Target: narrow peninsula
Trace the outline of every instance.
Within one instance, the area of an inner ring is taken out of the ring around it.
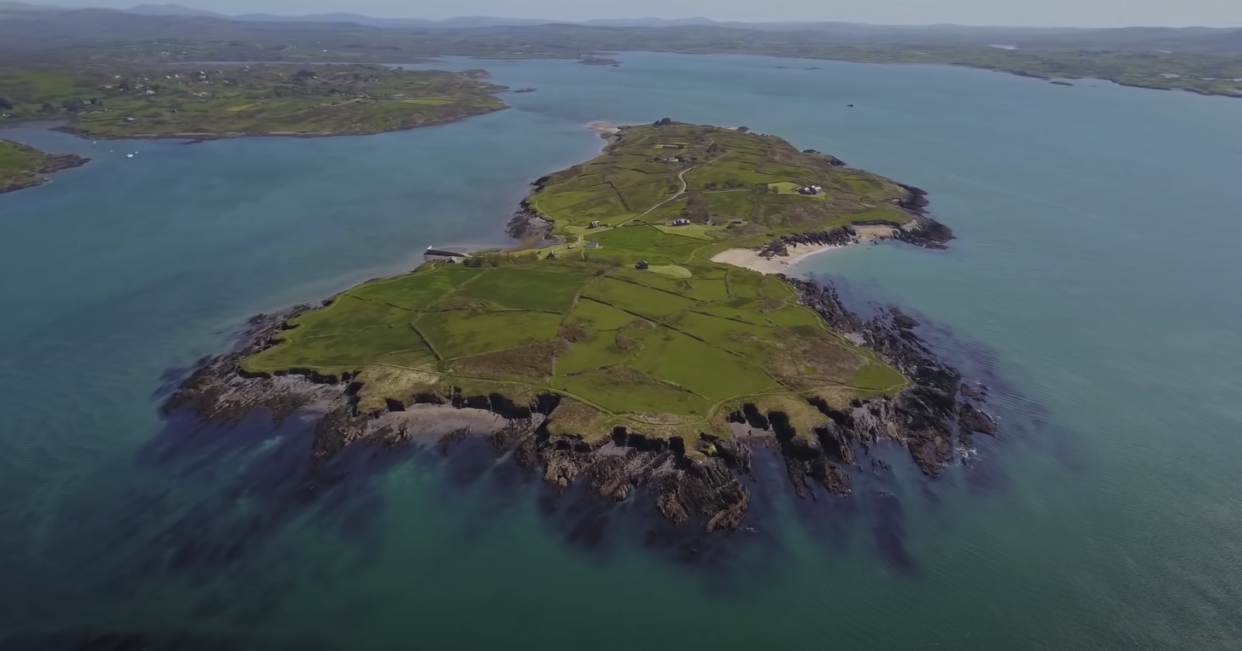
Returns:
[[[375,134],[447,123],[507,108],[497,95],[506,88],[489,83],[487,71],[446,72],[393,69],[376,65],[275,65],[269,64],[144,67],[93,62],[78,68],[46,67],[0,71],[0,124],[28,121],[64,121],[62,130],[90,139],[141,138],[213,139],[246,136],[323,136]]]
[[[629,128],[594,125],[609,141],[599,157],[537,180],[508,225],[520,247],[458,256],[447,251],[405,275],[364,283],[320,304],[255,318],[247,339],[232,353],[206,360],[168,401],[165,411],[189,410],[208,423],[234,424],[261,410],[279,419],[302,409],[320,414],[311,455],[327,459],[347,447],[486,436],[518,462],[562,488],[579,481],[607,499],[651,499],[662,516],[712,531],[741,527],[751,498],[745,483],[755,445],[779,450],[797,492],[848,493],[851,468],[862,465],[868,446],[886,440],[905,447],[923,473],[936,476],[978,432],[995,433],[983,406],[984,394],[963,382],[957,371],[937,360],[914,332],[914,320],[892,308],[867,321],[847,310],[831,287],[732,265],[740,250],[763,260],[786,256],[800,247],[839,246],[881,238],[941,249],[953,234],[926,214],[924,193],[814,151],[800,151],[778,137],[665,120]]]
[[[37,186],[47,182],[47,175],[63,170],[83,165],[90,160],[73,154],[55,155],[46,153],[29,146],[6,140],[0,140],[0,194]]]

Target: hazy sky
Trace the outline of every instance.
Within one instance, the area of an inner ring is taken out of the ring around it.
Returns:
[[[361,13],[381,17],[443,18],[467,15],[544,18],[562,20],[651,17],[677,18],[703,16],[721,20],[768,21],[831,20],[897,24],[959,23],[957,24],[1101,26],[1165,25],[1242,26],[1242,0],[863,0],[627,0],[623,2],[595,0],[458,0],[429,2],[425,0],[25,0],[35,4],[126,7],[145,1],[156,3],[177,1],[188,6],[231,14],[265,11],[282,14],[341,12]]]

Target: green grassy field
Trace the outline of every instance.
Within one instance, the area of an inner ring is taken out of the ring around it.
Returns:
[[[41,168],[46,156],[41,152],[31,147],[8,141],[0,140],[0,191],[11,188],[23,187],[37,181],[38,176],[37,170]]]
[[[788,232],[825,229],[864,219],[863,214],[885,214],[878,218],[902,224],[910,216],[890,206],[905,190],[892,181],[858,170],[834,166],[826,156],[800,151],[780,138],[708,126],[675,123],[624,128],[600,157],[548,176],[539,192],[528,198],[529,205],[554,223],[554,232],[572,241],[595,241],[631,263],[636,255],[653,257],[652,264],[671,265],[702,242],[728,241],[744,237],[773,236]],[[794,191],[808,185],[821,185],[825,192],[808,197]],[[586,230],[596,220],[607,230]],[[655,229],[634,229],[634,225],[650,225]]]
[[[495,94],[502,89],[483,80],[484,74],[393,70],[378,66],[350,65],[311,66],[265,65],[215,67],[136,68],[122,64],[94,64],[78,69],[17,69],[0,71],[0,113],[10,119],[71,119],[71,129],[87,137],[214,137],[269,134],[308,135],[367,134],[438,124],[505,108]]]
[[[361,372],[361,405],[383,406],[385,399],[406,400],[417,394],[490,393],[529,397],[550,391],[566,398],[573,414],[554,417],[557,430],[594,438],[608,435],[618,425],[656,436],[729,435],[725,416],[744,402],[782,405],[802,422],[810,422],[815,397],[839,406],[852,397],[894,393],[908,382],[901,374],[828,329],[814,312],[798,304],[794,290],[781,279],[711,261],[712,255],[725,248],[756,245],[779,233],[875,220],[901,223],[911,218],[890,203],[902,190],[889,180],[830,165],[823,156],[801,153],[780,139],[708,127],[677,124],[629,128],[600,158],[554,175],[532,201],[570,240],[587,233],[600,249],[559,245],[545,250],[484,252],[457,264],[432,261],[411,274],[367,283],[347,291],[325,307],[293,318],[280,343],[242,362],[247,371],[273,373],[302,368],[324,373]],[[687,170],[687,185],[757,179],[783,189],[814,183],[834,188],[828,197],[804,197],[771,190],[742,189],[758,216],[742,229],[705,222],[730,222],[709,211],[693,233],[652,221],[643,213],[679,194],[679,172]],[[697,157],[708,173],[695,177],[692,163],[666,170],[647,160],[656,145],[678,142],[680,156]],[[596,219],[626,226],[585,228]]]

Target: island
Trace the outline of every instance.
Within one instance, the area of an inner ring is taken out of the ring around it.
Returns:
[[[599,55],[582,55],[577,63],[584,65],[599,66],[607,66],[618,67],[621,63],[619,60],[611,58],[598,56]]]
[[[76,155],[53,155],[19,143],[0,139],[0,194],[37,186],[49,181],[45,175],[83,165],[90,160]]]
[[[889,239],[941,249],[953,233],[927,215],[924,192],[851,167],[830,156],[800,151],[779,137],[711,126],[679,123],[666,118],[646,126],[591,125],[608,140],[600,157],[536,180],[508,225],[517,247],[471,253],[434,249],[413,273],[367,282],[317,304],[256,317],[238,349],[204,361],[163,406],[167,414],[187,410],[206,423],[232,426],[261,411],[279,420],[300,411],[317,414],[312,455],[323,460],[356,445],[389,446],[436,440],[447,448],[469,436],[483,436],[555,487],[583,483],[606,500],[649,499],[663,518],[716,531],[741,527],[751,498],[745,483],[756,445],[779,451],[797,493],[848,494],[852,467],[888,472],[885,462],[867,457],[869,446],[890,442],[904,447],[922,472],[935,477],[977,433],[996,432],[983,403],[987,395],[933,355],[917,334],[915,320],[892,308],[866,321],[847,309],[833,287],[752,269],[761,263],[816,249]]]
[[[496,94],[506,89],[488,82],[485,70],[458,72],[396,70],[376,65],[261,65],[141,67],[95,63],[86,67],[42,67],[0,71],[0,122],[65,120],[62,130],[87,138],[164,138],[209,139],[245,136],[323,136],[372,134],[447,123],[506,108]]]

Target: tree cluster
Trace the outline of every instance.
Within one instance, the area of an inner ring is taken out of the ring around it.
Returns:
[[[699,193],[691,193],[688,198],[687,205],[682,214],[685,218],[689,219],[693,222],[705,223],[711,216],[709,204]]]

